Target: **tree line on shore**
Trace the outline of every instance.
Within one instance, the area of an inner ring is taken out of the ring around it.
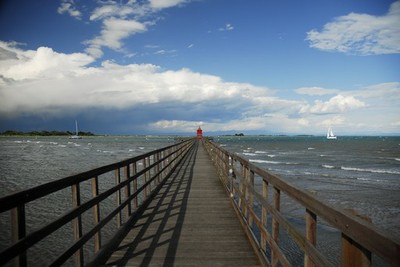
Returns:
[[[65,131],[31,131],[27,132],[11,130],[6,130],[8,131],[0,132],[0,135],[5,136],[68,136],[75,135],[75,132]],[[90,132],[86,132],[80,131],[78,133],[79,136],[95,136],[95,134]]]

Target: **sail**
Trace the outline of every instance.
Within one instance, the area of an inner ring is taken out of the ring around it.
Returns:
[[[331,126],[328,130],[327,135],[327,139],[337,139],[337,138],[334,134],[332,129]]]
[[[76,134],[69,137],[71,139],[81,139],[82,137],[78,135],[78,123],[76,119],[75,123],[76,121],[75,125],[76,123]]]

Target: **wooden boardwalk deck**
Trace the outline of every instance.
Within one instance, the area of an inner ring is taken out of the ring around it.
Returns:
[[[107,265],[128,266],[261,266],[243,230],[227,195],[217,175],[216,170],[202,144],[198,142],[168,180],[140,217],[139,217],[130,225],[126,235],[107,260]]]

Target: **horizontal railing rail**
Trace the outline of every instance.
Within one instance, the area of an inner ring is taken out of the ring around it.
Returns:
[[[112,219],[116,218],[116,232],[120,227],[143,204],[152,193],[172,172],[177,165],[194,145],[196,139],[190,139],[173,145],[152,151],[139,156],[68,177],[41,185],[0,198],[0,214],[10,212],[11,241],[9,246],[0,252],[0,265],[6,264],[13,260],[15,266],[28,266],[28,250],[36,244],[66,225],[71,222],[73,244],[49,263],[53,266],[59,266],[73,257],[76,266],[83,266],[87,260],[84,251],[83,247],[89,240],[94,239],[94,249],[93,254],[97,253],[104,245],[102,241],[102,230]],[[72,208],[68,209],[64,214],[43,226],[30,232],[27,231],[27,223],[26,206],[36,200],[44,198],[71,187],[71,202]],[[89,223],[88,229],[83,229],[83,213],[92,210],[93,221]],[[102,208],[105,200],[114,196],[114,208],[109,209],[108,213]],[[85,182],[90,182],[90,190],[83,192],[80,186]],[[101,179],[108,180],[104,183],[111,185],[100,192]],[[111,175],[115,178],[113,182],[108,181]]]
[[[372,266],[371,254],[377,255],[387,264],[394,266],[400,266],[400,246],[398,242],[393,240],[369,222],[347,211],[329,205],[318,199],[315,195],[290,184],[278,176],[270,173],[234,153],[229,152],[211,141],[205,139],[205,146],[217,169],[219,176],[231,198],[234,207],[255,249],[266,266],[295,266],[299,263],[293,263],[280,240],[283,236],[279,229],[284,229],[286,233],[302,252],[304,266],[335,266],[339,263],[343,266]],[[341,255],[334,263],[323,253],[317,243],[317,228],[322,224],[319,220],[323,221],[340,233],[337,246],[340,247]],[[280,209],[285,201],[290,205],[300,206],[303,211],[304,216],[302,220],[305,229],[298,229],[299,225],[294,225]]]

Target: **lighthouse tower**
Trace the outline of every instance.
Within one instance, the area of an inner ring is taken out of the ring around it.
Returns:
[[[199,127],[197,130],[197,138],[198,140],[202,140],[203,136],[202,130],[200,126]]]

